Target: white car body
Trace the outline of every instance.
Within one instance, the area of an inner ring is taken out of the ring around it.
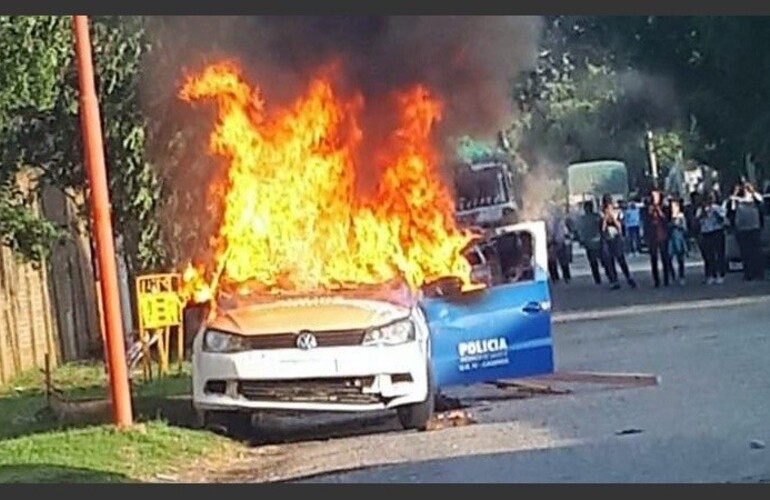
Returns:
[[[335,296],[324,297],[284,299],[253,304],[222,311],[214,319],[204,323],[193,343],[193,404],[198,412],[278,410],[305,411],[366,411],[386,409],[423,402],[428,396],[429,333],[424,315],[418,306],[380,299]],[[414,326],[414,339],[395,345],[362,345],[363,336],[368,332],[398,321],[408,321]],[[235,352],[212,352],[204,346],[208,332],[213,330],[236,335],[246,348]],[[302,334],[312,334],[317,342],[302,343],[310,338]]]

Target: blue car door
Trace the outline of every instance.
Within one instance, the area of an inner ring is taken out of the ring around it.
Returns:
[[[554,368],[551,329],[551,307],[547,268],[547,255],[545,225],[541,221],[513,225],[497,229],[498,234],[527,232],[532,237],[533,245],[532,257],[533,279],[495,286],[449,298],[445,297],[425,299],[422,304],[430,328],[432,373],[438,389],[454,386],[552,373]]]

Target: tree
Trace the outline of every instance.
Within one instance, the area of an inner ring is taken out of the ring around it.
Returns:
[[[718,167],[727,175],[735,177],[742,171],[745,155],[751,153],[760,164],[770,165],[770,143],[764,138],[770,121],[770,111],[766,105],[770,96],[770,54],[756,48],[765,46],[770,40],[770,23],[766,18],[738,17],[593,17],[579,18],[583,38],[593,45],[605,47],[641,72],[665,75],[674,82],[680,114],[687,119],[687,124],[696,123],[697,127],[685,146],[693,156]]]
[[[629,123],[622,110],[628,106],[619,74],[599,51],[592,52],[585,47],[569,43],[564,33],[567,28],[560,17],[550,23],[544,36],[543,46],[536,69],[518,82],[514,96],[519,114],[513,126],[521,153],[532,166],[541,163],[565,166],[571,162],[602,158],[625,158],[632,161],[638,160],[642,152],[638,124]]]
[[[643,135],[652,129],[661,140],[663,161],[668,162],[681,150],[688,154],[700,155],[705,150],[694,119],[688,119],[688,109],[677,105],[673,77],[669,77],[668,66],[644,67],[639,64],[638,41],[634,34],[642,32],[649,24],[648,17],[620,18],[555,16],[547,18],[536,69],[518,80],[514,89],[514,97],[519,113],[510,130],[521,153],[531,165],[545,164],[555,173],[563,172],[563,168],[571,162],[614,157],[628,163],[633,183],[639,185],[646,177],[648,168]],[[665,42],[674,45],[672,59],[684,50],[677,31],[671,31]],[[678,29],[681,25],[674,22],[670,30]]]
[[[19,189],[18,176],[29,164],[25,162],[25,151],[34,145],[14,140],[26,119],[36,113],[50,112],[55,106],[62,75],[62,60],[65,65],[69,55],[66,48],[67,38],[63,19],[55,17],[45,18],[0,16],[0,133],[4,145],[0,159],[0,243],[10,247],[21,257],[38,262],[47,255],[49,248],[65,234],[52,223],[33,211],[28,194]]]
[[[69,17],[0,17],[2,53],[0,112],[3,118],[1,132],[5,146],[1,166],[3,179],[10,179],[25,166],[36,166],[42,172],[38,179],[67,191],[82,191],[87,186],[82,161],[81,134],[78,111],[77,73],[74,65],[71,26]],[[94,17],[92,21],[92,41],[114,222],[118,233],[123,236],[130,271],[136,272],[161,265],[164,257],[162,245],[158,245],[158,226],[155,213],[160,185],[145,155],[147,125],[139,100],[139,67],[143,54],[149,50],[142,18],[112,17]],[[37,220],[40,227],[30,235],[11,231],[3,232],[6,240],[28,257],[39,258],[35,253],[26,251],[26,247],[41,249],[50,244],[51,229],[45,221]],[[14,222],[26,209],[22,203],[13,205],[13,211],[0,212],[0,218],[6,221],[5,227],[16,228],[20,224]],[[32,237],[36,244],[23,243]],[[87,207],[81,207],[85,216]]]

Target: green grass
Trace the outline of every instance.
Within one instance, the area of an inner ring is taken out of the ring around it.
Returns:
[[[0,441],[0,483],[15,482],[35,483],[48,482],[135,482],[154,479],[156,474],[173,475],[194,469],[197,462],[212,461],[228,455],[237,445],[226,439],[211,433],[175,427],[162,422],[141,423],[129,430],[121,431],[107,425],[42,433]]]
[[[44,374],[39,370],[32,370],[21,374],[5,386],[0,386],[0,439],[24,435],[41,431],[46,431],[61,427],[46,408]],[[193,419],[188,402],[176,398],[191,394],[190,367],[186,364],[181,374],[174,372],[169,376],[145,383],[137,376],[133,389],[134,411],[139,420],[166,418],[175,424],[192,425]],[[102,363],[85,362],[65,364],[52,371],[53,385],[64,392],[68,398],[81,399],[108,398],[107,380]],[[86,420],[83,425],[95,423]]]
[[[216,460],[234,453],[239,445],[212,433],[192,429],[193,416],[189,401],[178,396],[190,395],[189,366],[185,366],[183,373],[145,383],[135,382],[133,393],[135,420],[140,423],[130,430],[118,431],[102,418],[96,421],[85,418],[63,423],[46,409],[43,374],[38,371],[24,373],[0,389],[0,482],[118,482],[151,480],[156,473],[174,474],[200,460]],[[107,397],[106,380],[102,363],[76,363],[56,368],[52,374],[54,385],[63,391],[68,398],[87,399]]]

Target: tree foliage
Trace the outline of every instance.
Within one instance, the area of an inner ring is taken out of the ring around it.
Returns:
[[[625,53],[611,50],[611,45],[598,43],[596,31],[602,30],[589,19],[558,16],[549,19],[544,33],[536,69],[518,80],[514,89],[514,98],[519,112],[511,129],[522,155],[530,165],[545,165],[555,173],[563,172],[566,165],[572,162],[600,159],[622,159],[628,164],[635,184],[642,182],[647,174],[647,161],[644,139],[647,130],[661,132],[668,140],[675,135],[681,144],[688,129],[682,126],[683,120],[673,105],[667,82],[641,73],[628,63]]]
[[[679,114],[688,127],[684,146],[694,156],[734,176],[742,171],[745,154],[750,154],[761,164],[770,165],[770,143],[764,138],[770,122],[770,110],[767,106],[770,95],[770,53],[762,49],[770,40],[770,21],[761,17],[598,17],[580,18],[577,22],[584,26],[584,37],[589,44],[612,52],[626,65],[646,74],[666,75],[675,88]]]
[[[12,248],[19,256],[38,261],[46,256],[51,246],[65,235],[62,231],[32,208],[28,194],[19,190],[18,175],[28,164],[22,151],[34,147],[31,143],[14,141],[20,131],[27,116],[51,112],[54,108],[63,74],[62,69],[68,62],[69,54],[65,47],[68,39],[64,19],[56,17],[45,18],[0,16],[0,136],[4,140],[0,155],[0,242]]]
[[[27,166],[40,167],[43,173],[39,180],[65,190],[83,190],[86,186],[79,115],[77,78],[70,18],[66,17],[4,17],[0,19],[0,42],[3,58],[0,62],[0,114],[4,147],[1,165],[2,179],[9,181],[21,169]],[[94,61],[114,222],[117,233],[122,234],[132,270],[157,267],[163,260],[162,246],[157,244],[158,228],[155,212],[159,187],[158,181],[145,157],[146,121],[141,111],[138,89],[139,68],[142,56],[149,48],[144,31],[142,18],[98,17],[92,19],[91,30]],[[17,204],[2,213],[6,228],[20,228],[14,217],[28,221],[35,220],[24,214],[24,204]],[[3,232],[5,240],[19,240],[19,244],[12,245],[28,257],[39,258],[34,252],[30,253],[13,232]],[[50,235],[43,220],[37,220],[42,226],[33,234]],[[85,217],[88,207],[80,207]],[[39,246],[46,247],[47,241],[40,241]]]

